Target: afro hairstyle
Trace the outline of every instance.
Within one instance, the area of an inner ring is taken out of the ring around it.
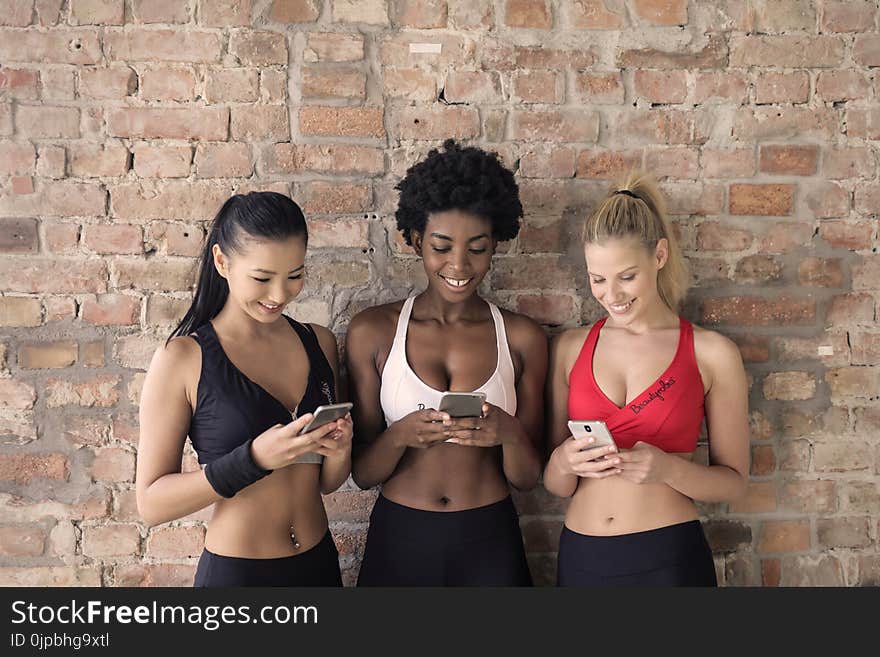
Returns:
[[[488,219],[491,223],[493,237],[501,242],[514,238],[518,233],[523,210],[519,196],[519,190],[512,173],[499,160],[497,155],[474,147],[463,147],[451,138],[443,143],[444,152],[432,148],[425,158],[408,169],[405,176],[395,187],[400,193],[396,215],[397,226],[408,245],[412,245],[413,232],[424,233],[429,214],[451,210],[460,210]]]

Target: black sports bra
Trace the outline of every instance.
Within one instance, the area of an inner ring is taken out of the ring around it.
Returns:
[[[223,350],[212,324],[208,322],[196,330],[194,337],[201,347],[202,363],[195,410],[190,421],[189,434],[200,464],[205,465],[222,456],[276,424],[288,424],[292,419],[291,411],[263,388],[244,375],[229,359]],[[307,354],[310,368],[305,392],[296,409],[296,416],[313,411],[318,405],[333,403],[336,395],[333,373],[312,328],[283,315],[298,335]]]

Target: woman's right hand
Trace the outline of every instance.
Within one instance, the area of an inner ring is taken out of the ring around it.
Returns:
[[[394,444],[398,447],[405,447],[426,448],[443,442],[451,436],[447,432],[446,421],[451,419],[448,413],[430,409],[414,411],[395,422],[389,428],[393,430]]]
[[[592,447],[591,445],[594,441],[593,437],[575,439],[572,435],[565,440],[552,453],[551,458],[556,468],[563,473],[588,478],[605,478],[619,473],[619,461],[615,454],[617,450],[615,446]]]
[[[301,436],[297,434],[313,419],[313,413],[306,413],[295,420],[285,425],[277,424],[268,429],[255,438],[251,446],[252,457],[255,463],[262,468],[268,470],[275,470],[291,464],[300,456],[306,453],[316,451],[320,446],[319,440],[336,430],[337,422],[329,422]]]

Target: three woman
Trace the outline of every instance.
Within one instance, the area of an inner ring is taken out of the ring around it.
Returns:
[[[588,328],[568,330],[553,340],[548,389],[549,402],[547,432],[553,450],[544,472],[544,486],[557,496],[574,496],[567,510],[558,552],[558,584],[565,586],[711,586],[717,584],[712,555],[703,533],[694,500],[720,502],[737,498],[746,491],[749,468],[749,451],[746,377],[737,346],[720,334],[696,327],[676,312],[688,284],[683,260],[666,217],[662,200],[649,178],[633,175],[610,194],[588,218],[583,228],[583,245],[592,293],[608,315]],[[568,430],[567,420],[604,420],[617,445],[608,447],[594,446],[591,438],[574,438]],[[704,418],[709,435],[709,466],[694,462],[693,457]]]
[[[522,211],[514,176],[491,154],[450,141],[409,169],[399,185],[398,227],[423,262],[427,289],[404,300],[367,309],[350,322],[346,353],[355,417],[354,461],[350,417],[299,436],[317,405],[336,401],[336,342],[327,328],[298,324],[280,312],[302,290],[307,233],[301,211],[289,198],[270,192],[231,197],[217,215],[207,240],[193,306],[151,364],[143,390],[137,480],[138,508],[150,524],[180,518],[216,502],[196,576],[196,585],[340,585],[339,566],[320,495],[339,487],[350,473],[361,488],[382,485],[370,521],[358,585],[529,585],[531,580],[510,488],[531,489],[540,477],[544,392],[549,403],[546,432],[552,451],[543,473],[547,490],[571,499],[559,544],[559,585],[715,585],[715,569],[693,500],[727,501],[744,493],[748,475],[747,385],[738,350],[728,338],[692,325],[677,310],[687,286],[684,265],[658,193],[649,179],[633,175],[603,201],[584,223],[583,244],[592,293],[609,315],[591,327],[568,330],[553,341],[549,370],[545,334],[534,321],[486,302],[478,293],[498,243],[516,236]],[[437,409],[444,391],[477,391],[487,396],[479,417],[455,418]],[[568,420],[604,420],[617,444],[603,448],[569,434]],[[205,470],[181,474],[179,457],[188,434]],[[704,420],[709,434],[709,466],[694,462],[693,455]]]
[[[193,303],[167,343],[156,351],[145,379],[140,406],[140,439],[138,449],[136,487],[139,512],[150,525],[177,519],[214,504],[195,578],[195,586],[341,586],[338,554],[330,533],[321,495],[337,489],[349,476],[352,429],[350,416],[300,435],[317,406],[337,401],[337,350],[334,335],[324,327],[300,324],[281,313],[304,287],[307,229],[301,209],[289,198],[271,191],[232,196],[217,213],[204,247]],[[187,434],[204,469],[181,473],[181,457]]]

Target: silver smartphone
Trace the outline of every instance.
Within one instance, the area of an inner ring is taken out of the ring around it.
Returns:
[[[611,445],[617,446],[612,436],[604,421],[598,420],[594,421],[568,420],[568,427],[573,437],[579,439],[594,437],[594,442],[591,447],[599,447]]]
[[[481,417],[483,404],[486,398],[486,394],[482,392],[444,392],[441,397],[437,410],[448,413],[452,418],[469,417]]]
[[[299,436],[307,433],[325,424],[336,420],[345,416],[353,407],[353,403],[347,402],[341,403],[319,406],[314,410],[312,420],[301,430]]]

